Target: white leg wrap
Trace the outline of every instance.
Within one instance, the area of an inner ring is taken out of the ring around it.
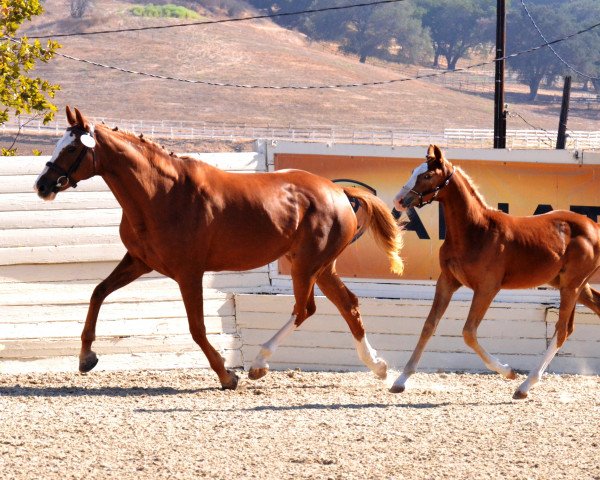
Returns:
[[[362,340],[359,341],[355,339],[355,344],[358,356],[361,361],[372,371],[378,376],[382,378],[385,378],[387,370],[387,365],[385,361],[377,356],[376,350],[372,348],[365,335]]]
[[[539,382],[543,374],[547,367],[558,351],[556,333],[552,339],[548,348],[541,362],[537,368],[532,369],[527,378],[521,385],[518,389],[519,392],[526,394],[532,386]]]
[[[500,374],[505,377],[509,377],[513,371],[511,367],[507,364],[503,364],[496,358],[490,355],[489,354],[490,361],[485,363],[487,368]]]
[[[268,368],[267,359],[271,357],[281,342],[294,331],[296,327],[294,322],[296,318],[293,314],[290,319],[270,340],[263,344],[258,354],[254,360],[251,366],[252,369]]]
[[[403,372],[394,382],[392,388],[395,388],[403,390],[405,389],[407,380],[410,378],[411,374]]]

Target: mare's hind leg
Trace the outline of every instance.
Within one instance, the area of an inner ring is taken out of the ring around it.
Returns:
[[[292,264],[292,272],[293,286],[295,301],[293,312],[289,320],[272,338],[262,345],[248,372],[248,377],[253,380],[261,378],[267,374],[269,367],[267,360],[272,356],[277,348],[283,341],[287,337],[305,320],[316,312],[316,307],[314,299],[314,284],[315,280],[313,275],[298,271],[298,267]]]
[[[367,339],[364,326],[360,315],[358,298],[346,287],[335,271],[334,264],[330,264],[317,278],[317,284],[327,298],[334,303],[347,323],[354,338],[358,356],[363,363],[381,379],[385,379],[387,375],[387,363],[382,359],[377,356],[377,352],[372,348]]]
[[[401,375],[395,381],[390,390],[391,393],[402,393],[405,389],[406,383],[410,377],[415,372],[421,357],[429,340],[434,334],[440,320],[447,308],[453,294],[462,285],[449,273],[443,271],[437,282],[434,300],[431,309],[423,326],[421,334],[417,344],[409,360],[405,366]]]
[[[568,336],[572,333],[576,302],[580,300],[580,296],[582,289],[561,288],[560,292],[561,298],[560,302],[559,317],[555,327],[555,332],[545,353],[538,367],[532,369],[527,378],[515,392],[513,396],[514,399],[523,399],[527,397],[529,389],[534,385],[539,382],[544,372]]]
[[[224,360],[221,355],[217,352],[207,339],[204,320],[203,307],[202,276],[194,278],[178,281],[188,318],[190,332],[195,342],[199,345],[206,357],[211,367],[217,374],[223,389],[235,390],[238,383],[238,377],[234,372],[226,369],[224,364]]]
[[[140,260],[127,253],[110,275],[106,279],[96,286],[91,297],[84,327],[81,336],[82,343],[79,358],[79,371],[83,373],[87,372],[93,369],[98,362],[97,354],[91,350],[91,346],[95,338],[95,332],[97,320],[100,308],[103,302],[108,295],[118,289],[123,287],[138,278],[142,275],[151,271],[149,267]]]
[[[600,316],[600,292],[594,289],[586,282],[583,287],[578,299],[577,302],[582,304],[589,308],[593,311]]]

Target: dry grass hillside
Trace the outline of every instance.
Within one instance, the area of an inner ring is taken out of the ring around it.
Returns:
[[[273,90],[218,87],[155,79],[101,68],[58,57],[39,69],[39,73],[62,87],[55,100],[62,112],[65,104],[78,106],[85,114],[97,117],[154,120],[182,120],[304,127],[327,126],[362,126],[408,128],[438,132],[445,128],[493,128],[493,105],[491,96],[466,94],[424,81],[413,81],[380,86],[315,90]],[[402,78],[402,73],[380,66],[359,63],[356,59],[336,54],[320,45],[309,42],[303,35],[283,29],[269,21],[262,20],[149,31],[57,39],[63,44],[62,53],[93,61],[156,74],[213,82],[267,85],[322,85],[366,82]],[[26,29],[29,35],[175,23],[182,20],[137,18],[128,13],[133,4],[114,0],[97,0],[91,13],[81,20],[69,19],[69,2],[65,0],[47,0],[44,4],[46,13]],[[547,129],[557,129],[559,105],[543,106],[519,104],[513,107],[532,124]],[[571,129],[600,130],[598,109],[571,113],[569,125]],[[508,128],[529,128],[519,119],[510,118]],[[406,69],[407,75],[414,75],[415,68]]]

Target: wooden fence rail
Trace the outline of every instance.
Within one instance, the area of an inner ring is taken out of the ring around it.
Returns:
[[[256,126],[241,124],[210,123],[186,121],[162,121],[126,120],[107,118],[93,118],[95,122],[103,121],[110,125],[117,125],[122,129],[143,134],[151,138],[179,140],[212,139],[227,140],[256,139],[301,141],[319,143],[338,143],[407,146],[425,145],[433,143],[449,148],[491,148],[493,144],[493,129],[446,129],[442,132],[433,132],[396,128],[366,128],[326,127],[304,128],[272,126]],[[557,132],[538,130],[507,130],[507,148],[518,148],[553,149],[556,143]],[[22,120],[21,124],[9,122],[0,126],[0,133],[13,135],[20,131],[24,134],[60,136],[64,131],[64,124],[56,122],[45,125],[39,120],[26,121]],[[600,149],[600,131],[568,131],[567,149]]]

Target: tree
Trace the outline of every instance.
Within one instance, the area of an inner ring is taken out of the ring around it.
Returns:
[[[423,28],[412,3],[408,2],[402,5],[390,5],[368,8],[358,11],[351,12],[345,23],[345,33],[342,47],[344,51],[359,54],[359,62],[365,62],[368,56],[377,57],[398,62],[413,63],[425,57],[430,51],[430,39],[428,33]]]
[[[423,26],[428,28],[433,43],[434,55],[433,66],[438,67],[440,55],[446,59],[448,70],[455,70],[458,60],[462,58],[471,50],[479,48],[494,41],[495,31],[495,16],[496,3],[492,0],[418,0],[417,5],[423,10],[422,21]]]
[[[566,67],[549,47],[545,47],[535,51],[508,58],[507,67],[517,73],[519,79],[529,86],[529,101],[536,100],[540,84],[544,81],[548,84],[552,84],[556,79],[567,71]],[[573,16],[569,14],[569,9],[562,9],[546,0],[535,3],[530,2],[528,9],[541,31],[549,41],[559,38],[564,35],[577,30]],[[507,54],[511,54],[529,49],[545,43],[524,10],[520,9],[507,14]],[[573,59],[578,53],[572,49],[566,41],[553,45],[553,49],[564,59]],[[551,32],[552,38],[547,37]]]
[[[337,42],[343,51],[356,54],[363,63],[371,56],[398,62],[414,62],[429,54],[430,40],[427,32],[423,29],[418,15],[413,3],[409,1],[400,4],[354,8],[322,12],[306,15],[275,18],[278,23],[285,26],[298,29],[313,39]],[[276,1],[252,0],[251,3],[258,8],[266,8],[271,12],[286,12],[348,5],[347,0],[282,0]]]
[[[593,30],[572,38],[565,42],[569,52],[569,58],[564,58],[568,63],[574,66],[577,71],[584,73],[581,75],[571,72],[575,77],[574,78],[585,84],[590,81],[594,87],[597,94],[600,94],[600,52],[598,48],[600,44],[600,29]],[[592,19],[596,19],[600,18],[600,3],[596,0],[575,0],[568,8],[564,8],[566,14],[572,16],[575,30],[579,30],[595,23]]]
[[[43,116],[44,123],[51,121],[57,108],[48,100],[53,97],[59,86],[51,84],[47,81],[38,77],[29,78],[28,74],[33,70],[37,61],[46,62],[52,58],[55,52],[60,46],[57,42],[49,40],[44,47],[38,40],[31,42],[25,37],[20,38],[16,37],[17,32],[25,21],[30,21],[33,16],[39,15],[44,11],[39,0],[0,0],[0,12],[1,16],[0,35],[0,125],[8,121],[11,109],[15,115],[35,112]],[[15,150],[11,147],[2,149],[2,155],[14,154]]]
[[[91,6],[92,0],[71,0],[70,5],[70,12],[72,18],[82,18],[87,10]]]

